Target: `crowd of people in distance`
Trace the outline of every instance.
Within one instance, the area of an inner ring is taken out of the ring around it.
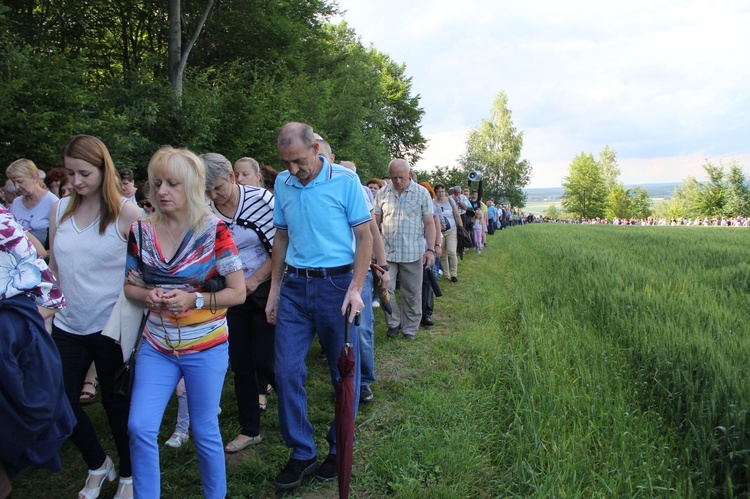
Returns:
[[[578,224],[601,225],[638,226],[690,226],[713,227],[750,227],[750,218],[741,216],[736,217],[712,216],[713,217],[706,216],[704,217],[697,217],[693,219],[684,217],[667,219],[666,217],[657,218],[653,217],[641,218],[615,218],[611,220],[604,218],[600,218],[569,220],[551,220],[544,218],[543,221],[553,223],[569,223]]]
[[[221,498],[227,494],[225,457],[263,443],[261,422],[271,392],[275,392],[281,435],[291,454],[273,482],[281,490],[296,488],[310,474],[325,482],[337,479],[337,445],[334,416],[326,434],[328,449],[320,461],[306,407],[328,401],[307,400],[305,359],[316,335],[335,390],[340,383],[336,362],[344,343],[344,319],[352,324],[352,348],[356,361],[353,413],[375,400],[375,311],[382,309],[388,338],[412,340],[433,324],[440,277],[452,284],[459,281],[458,265],[468,245],[480,256],[494,232],[528,220],[491,200],[482,201],[482,183],[475,189],[419,183],[407,160],[392,159],[386,176],[360,182],[354,162],[337,160],[328,142],[305,123],[289,123],[279,130],[276,144],[283,171],[261,165],[249,156],[232,162],[220,153],[161,147],[149,160],[146,179],[136,179],[132,170],[118,169],[105,144],[94,136],[76,135],[62,147],[62,166],[43,172],[29,159],[14,160],[5,170],[7,180],[0,192],[0,322],[11,325],[0,336],[0,356],[23,360],[31,341],[45,362],[11,364],[21,371],[0,377],[0,433],[0,499],[10,495],[10,479],[27,466],[61,470],[57,449],[67,439],[77,448],[88,469],[78,498],[96,499],[116,480],[115,499],[161,496],[160,444],[173,449],[194,442],[204,497]],[[223,443],[219,427],[220,397],[228,369],[233,373],[239,432]],[[138,339],[111,325],[128,303],[144,322]],[[116,390],[117,370],[133,353],[137,359],[131,391]],[[177,399],[177,420],[170,438],[157,442],[165,410],[174,393]],[[109,426],[99,428],[89,418],[84,406],[101,401]],[[116,455],[108,455],[101,443],[103,432],[115,442]],[[36,394],[44,394],[47,410],[34,412]],[[19,375],[28,381],[23,391],[10,388]],[[7,362],[0,373],[12,370]]]

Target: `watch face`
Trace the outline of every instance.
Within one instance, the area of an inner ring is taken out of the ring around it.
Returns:
[[[196,308],[200,309],[201,308],[204,306],[205,302],[205,301],[202,295],[200,294],[198,294],[196,300]]]

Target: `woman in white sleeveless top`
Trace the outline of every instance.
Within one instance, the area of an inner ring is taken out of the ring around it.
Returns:
[[[94,428],[79,402],[81,387],[91,361],[96,362],[102,398],[119,456],[120,483],[115,497],[125,499],[132,497],[132,477],[127,429],[129,402],[125,397],[115,397],[113,386],[114,372],[123,361],[120,346],[112,339],[100,334],[116,302],[124,282],[127,239],[131,224],[139,218],[140,212],[133,203],[127,203],[119,189],[119,178],[107,148],[98,138],[80,134],[70,140],[63,149],[63,159],[73,191],[72,195],[57,202],[50,213],[50,267],[56,274],[68,306],[55,316],[52,335],[62,358],[65,390],[78,422],[70,439],[81,452],[89,470],[85,486],[79,493],[79,499],[96,499],[104,483],[116,477],[114,465],[101,446]]]

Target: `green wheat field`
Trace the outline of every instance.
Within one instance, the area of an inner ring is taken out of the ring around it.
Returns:
[[[583,226],[536,224],[496,232],[483,254],[468,253],[459,266],[459,283],[440,280],[445,295],[436,300],[435,327],[421,329],[416,341],[387,340],[382,312],[376,311],[376,360],[378,380],[373,386],[376,401],[360,408],[351,497],[457,498],[528,497],[744,497],[748,495],[750,376],[749,300],[750,289],[750,232],[733,228]],[[289,456],[279,434],[274,393],[262,422],[263,443],[228,460],[229,497],[337,497],[337,486],[307,479],[300,488],[283,494],[274,490],[273,479]],[[66,443],[61,452],[65,470],[59,474],[27,470],[14,480],[14,498],[74,497],[85,479],[85,467],[76,449]],[[179,449],[161,448],[163,497],[202,497],[193,441]],[[327,451],[324,436],[333,411],[333,393],[325,364],[315,360],[320,349],[315,341],[308,357],[310,417],[314,424],[321,460]],[[238,433],[231,374],[227,376],[220,420],[225,443]],[[89,408],[107,448],[115,455],[100,403]],[[171,435],[177,406],[171,402],[160,435],[161,445]],[[117,484],[108,484],[101,497],[112,497]]]

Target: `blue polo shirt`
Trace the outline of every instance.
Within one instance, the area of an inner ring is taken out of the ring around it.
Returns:
[[[323,156],[318,156],[324,162],[321,171],[307,185],[303,185],[286,170],[279,174],[274,185],[275,202],[274,211],[274,224],[277,229],[288,231],[289,243],[285,259],[288,265],[300,268],[336,267],[351,264],[354,260],[353,233],[352,228],[369,222],[371,218],[358,177],[354,172],[338,165],[329,163]]]

